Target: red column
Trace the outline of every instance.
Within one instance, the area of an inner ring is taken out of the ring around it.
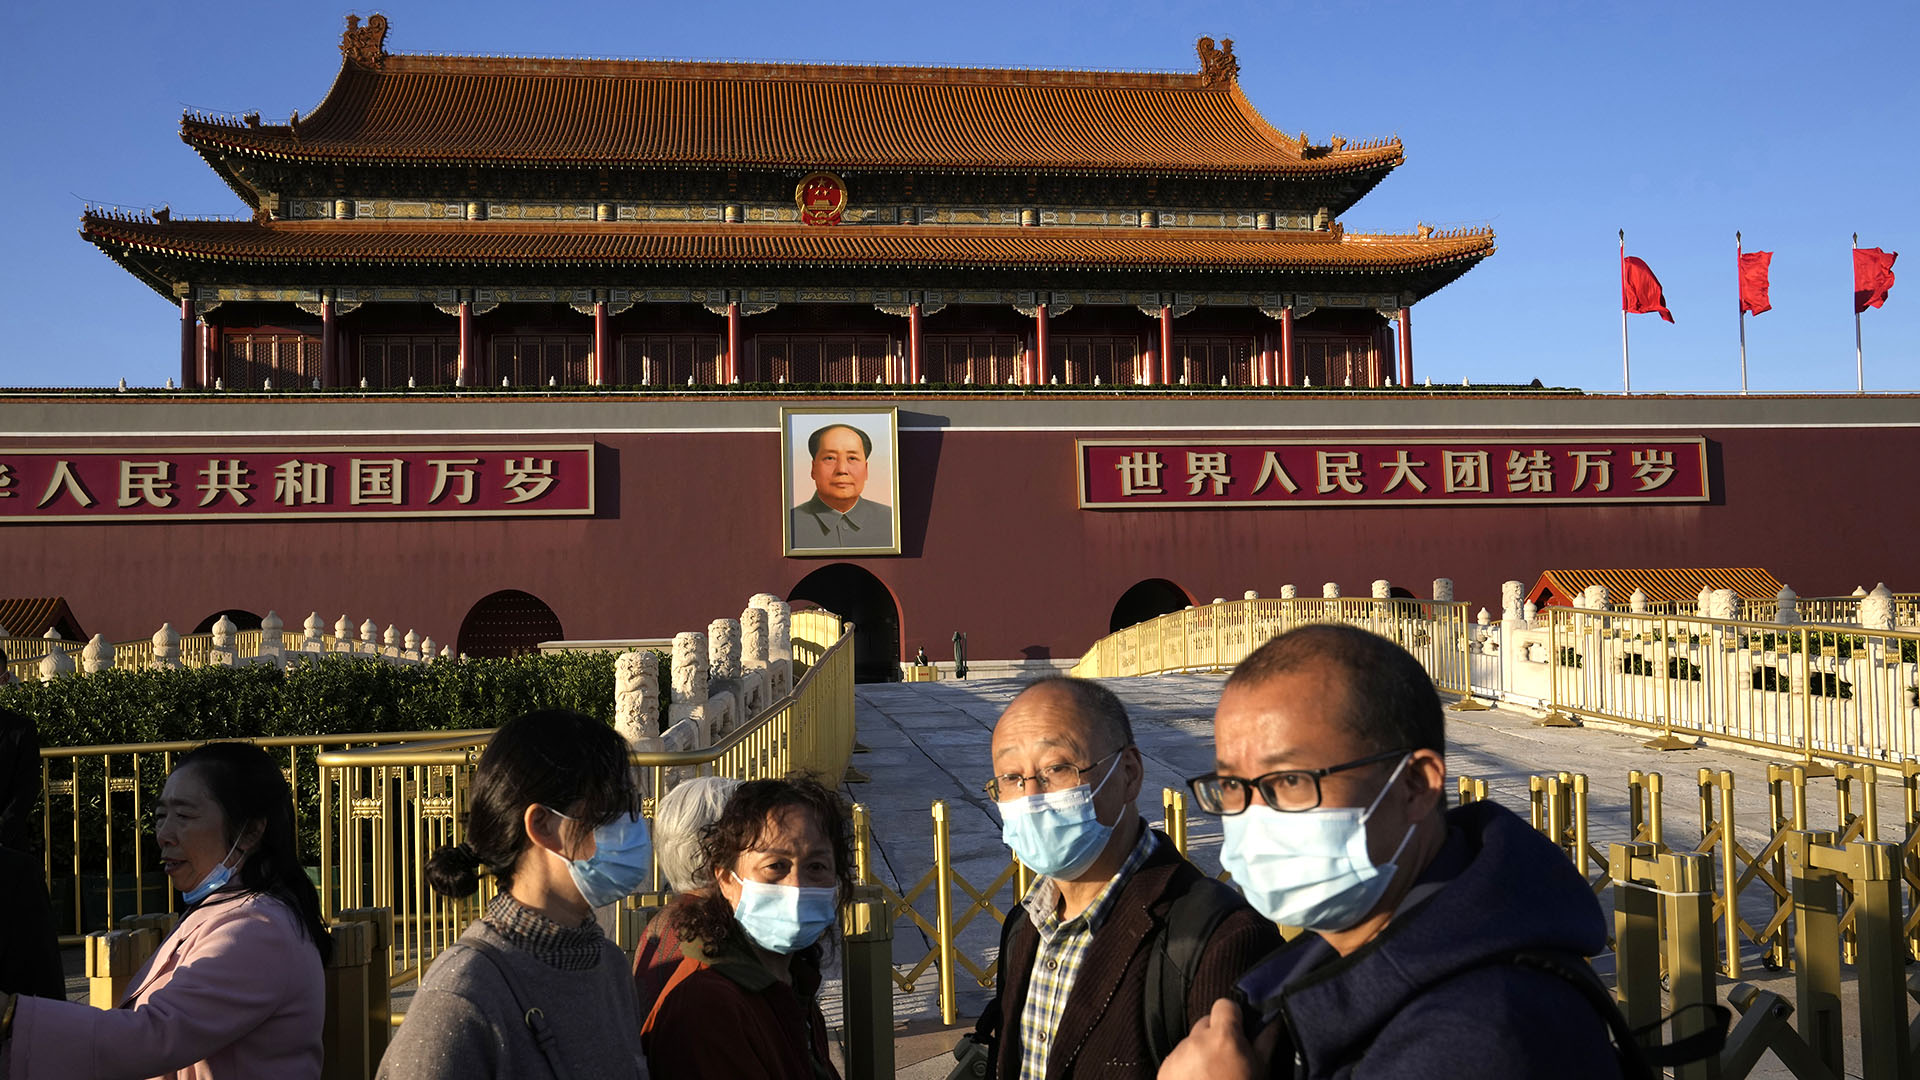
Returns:
[[[1036,385],[1046,385],[1049,380],[1049,319],[1048,304],[1042,303],[1037,305],[1035,315],[1035,327]]]
[[[593,358],[590,367],[590,383],[595,386],[603,386],[607,384],[607,373],[610,367],[608,360],[611,343],[609,315],[605,301],[595,301],[593,315],[594,323]]]
[[[1280,385],[1291,386],[1299,384],[1294,345],[1293,313],[1291,307],[1283,309],[1281,318]]]
[[[196,324],[191,297],[183,297],[180,301],[180,359],[181,383],[184,388],[198,385],[198,371],[196,345]]]
[[[737,378],[740,369],[741,329],[739,308],[737,302],[730,301],[727,308],[727,332],[726,371],[722,373],[720,382],[730,384]]]
[[[216,376],[220,352],[219,333],[218,329],[210,323],[203,322],[200,327],[197,344],[198,353],[197,364],[199,372],[198,379],[200,385],[209,385]]]
[[[922,331],[922,306],[917,302],[909,305],[909,322],[908,353],[909,369],[907,374],[909,383],[917,385],[922,378],[921,361]]]
[[[459,341],[456,374],[456,384],[463,386],[472,385],[475,369],[474,349],[475,345],[474,320],[471,302],[463,300],[459,304],[458,312],[459,324]]]
[[[1162,385],[1173,385],[1173,318],[1170,306],[1164,305],[1160,309],[1159,322],[1160,350],[1159,367],[1159,379]]]
[[[322,380],[324,386],[339,386],[344,384],[345,374],[339,354],[338,330],[335,319],[335,305],[331,299],[323,299],[321,303],[322,332],[321,353]]]
[[[1410,320],[1410,305],[1399,308],[1398,314],[1398,365],[1399,369],[1398,382],[1403,386],[1411,386],[1414,380]]]

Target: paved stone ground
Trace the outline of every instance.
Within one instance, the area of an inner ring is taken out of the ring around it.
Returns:
[[[853,761],[869,780],[848,785],[845,792],[872,814],[876,875],[896,890],[912,887],[933,864],[931,802],[946,801],[955,868],[978,889],[987,886],[1008,862],[997,819],[980,787],[990,771],[988,749],[993,722],[1024,680],[972,681],[861,686],[857,689],[859,742],[869,749]],[[1732,770],[1736,777],[1736,836],[1750,852],[1767,843],[1766,758],[1729,750],[1701,749],[1662,753],[1642,748],[1645,734],[1588,728],[1540,728],[1525,714],[1504,710],[1449,713],[1449,771],[1488,781],[1490,797],[1525,814],[1531,775],[1564,771],[1590,776],[1590,841],[1603,852],[1609,842],[1626,839],[1628,820],[1626,776],[1630,770],[1659,771],[1667,782],[1664,803],[1667,843],[1679,849],[1700,839],[1697,769]],[[1107,680],[1128,707],[1148,771],[1140,803],[1150,822],[1162,819],[1157,793],[1211,767],[1211,714],[1223,680],[1221,676],[1185,675]],[[943,1078],[952,1063],[947,1053],[957,1035],[939,1022],[936,969],[929,967],[896,999],[897,1063],[900,1077]],[[1189,818],[1190,855],[1209,873],[1218,871],[1219,821],[1194,811]],[[983,912],[960,933],[961,949],[980,963],[994,954],[998,925]],[[896,926],[894,960],[903,973],[926,954],[933,942],[918,926]],[[1792,997],[1792,976],[1764,969],[1758,948],[1745,943],[1743,979]],[[1809,786],[1811,827],[1832,828],[1838,814],[1831,780]],[[962,1030],[969,1026],[989,994],[963,969],[956,976]],[[1898,836],[1904,812],[1899,784],[1881,784],[1880,807],[1883,835]],[[1770,903],[1757,884],[1743,896],[1742,914],[1756,924],[1771,916]],[[1858,1033],[1851,1029],[1857,1006],[1848,992],[1848,1065],[1859,1068]],[[1752,1076],[1787,1076],[1769,1055]],[[826,987],[828,1016],[838,1013],[838,983]],[[1013,900],[1010,884],[991,898],[1002,911]],[[931,921],[935,905],[929,891],[915,905]],[[952,902],[957,919],[970,900],[957,891]],[[1610,957],[1596,965],[1610,979]]]

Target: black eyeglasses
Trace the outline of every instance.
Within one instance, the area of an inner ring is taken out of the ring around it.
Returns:
[[[1285,770],[1268,773],[1251,780],[1212,773],[1189,779],[1187,783],[1200,809],[1215,816],[1232,816],[1244,812],[1251,803],[1251,792],[1258,791],[1262,801],[1273,810],[1283,812],[1300,812],[1317,808],[1321,802],[1321,779],[1330,775],[1401,757],[1411,752],[1405,749],[1394,749],[1326,768]]]
[[[1071,789],[1080,785],[1083,775],[1093,770],[1102,762],[1124,751],[1127,747],[1123,746],[1118,750],[1096,759],[1084,766],[1063,762],[1043,767],[1036,775],[1026,776],[1011,772],[994,776],[983,785],[983,789],[996,801],[1009,801],[1033,793]],[[1030,783],[1038,784],[1032,793],[1027,787]]]

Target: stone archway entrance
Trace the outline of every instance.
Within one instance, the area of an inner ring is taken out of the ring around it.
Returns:
[[[201,620],[191,633],[196,634],[210,633],[222,616],[227,617],[234,625],[237,631],[260,630],[262,625],[263,617],[254,613],[240,609],[226,609],[214,613]]]
[[[1155,578],[1140,581],[1123,593],[1111,614],[1109,632],[1114,632],[1161,615],[1181,610],[1193,604],[1191,596],[1181,587],[1166,579]]]
[[[853,564],[839,563],[815,569],[794,586],[788,597],[789,602],[809,601],[854,623],[855,675],[857,683],[898,681],[901,657],[900,610],[889,587],[872,573]]]
[[[462,623],[458,637],[457,652],[470,657],[502,658],[536,652],[540,642],[564,638],[562,626],[555,612],[537,597],[519,590],[502,590],[484,597],[470,609]]]

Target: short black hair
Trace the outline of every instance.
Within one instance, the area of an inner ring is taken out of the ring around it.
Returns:
[[[1077,712],[1087,719],[1096,735],[1105,736],[1115,750],[1135,744],[1129,718],[1123,703],[1111,690],[1096,681],[1054,674],[1038,679],[1028,684],[1015,698],[1044,687],[1057,689],[1069,696]]]
[[[872,453],[872,439],[865,431],[852,425],[843,423],[833,423],[818,429],[809,435],[807,444],[810,458],[817,456],[820,442],[826,432],[836,429],[846,429],[858,435],[863,445],[863,453],[869,457]]]
[[[1432,681],[1420,662],[1398,644],[1382,636],[1353,627],[1336,624],[1315,624],[1296,628],[1265,643],[1237,665],[1226,684],[1226,689],[1251,689],[1275,677],[1324,664],[1339,674],[1347,692],[1344,721],[1349,730],[1371,749],[1382,752],[1397,749],[1428,749],[1445,755],[1444,711]]]

